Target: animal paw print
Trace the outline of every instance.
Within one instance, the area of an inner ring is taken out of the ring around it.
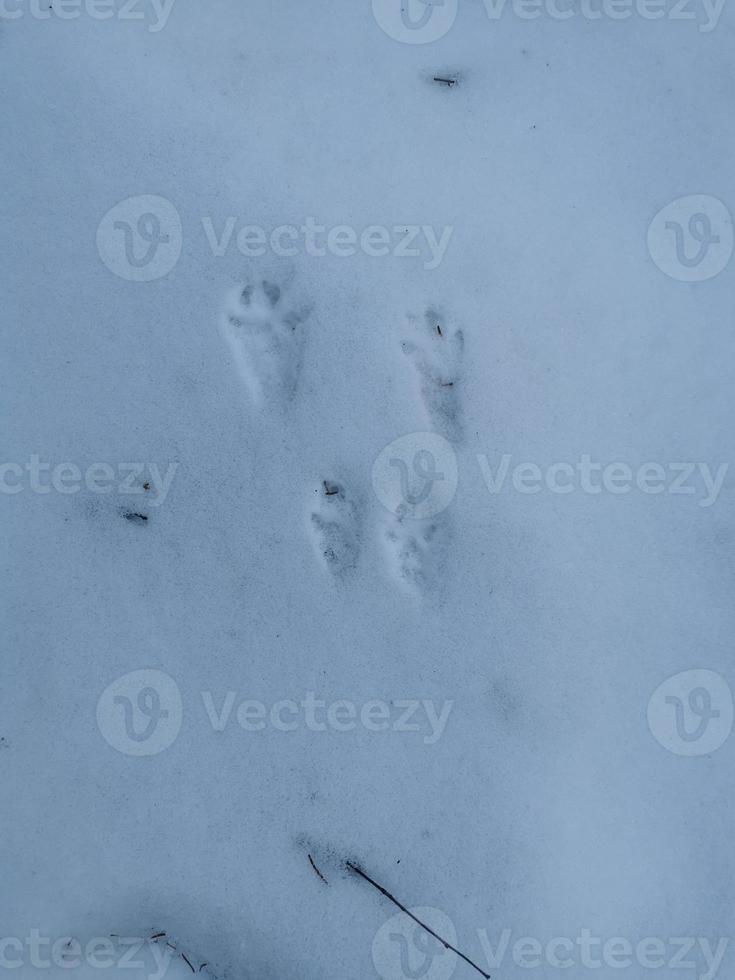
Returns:
[[[392,576],[403,591],[413,595],[421,595],[431,587],[436,579],[440,557],[445,551],[448,532],[444,518],[417,520],[410,518],[407,507],[402,506],[395,515],[391,515],[387,520],[383,530],[383,539]]]
[[[402,347],[405,354],[412,360],[419,379],[422,402],[435,430],[450,440],[458,441],[462,436],[460,391],[462,362],[464,343],[462,331],[448,326],[445,318],[434,309],[428,309],[422,322],[411,319],[411,336],[403,342]]]
[[[237,368],[255,403],[259,406],[271,398],[284,401],[290,401],[295,395],[302,363],[304,340],[304,324],[310,314],[307,308],[295,308],[284,302],[281,286],[264,279],[259,285],[245,285],[231,298],[223,319],[223,333],[232,351]]]
[[[337,577],[342,577],[354,570],[357,566],[360,549],[358,510],[342,485],[334,481],[324,480],[316,492],[316,502],[310,514],[310,527],[315,548],[317,555],[330,573]]]

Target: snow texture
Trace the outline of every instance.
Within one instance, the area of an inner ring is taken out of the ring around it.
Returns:
[[[33,966],[27,938],[174,937],[168,980],[192,974],[181,953],[216,980],[446,980],[480,975],[402,917],[395,905],[345,865],[352,861],[403,903],[454,927],[457,946],[496,979],[588,976],[578,936],[662,939],[664,966],[593,969],[596,980],[668,976],[673,937],[730,937],[733,927],[732,737],[701,756],[666,749],[656,731],[679,708],[725,727],[733,666],[734,499],[729,471],[709,504],[705,477],[735,458],[732,263],[701,282],[692,257],[676,279],[646,234],[658,212],[690,194],[735,205],[731,5],[708,31],[705,6],[694,4],[695,19],[600,16],[528,17],[475,0],[461,0],[452,27],[428,43],[402,43],[398,2],[175,0],[162,26],[159,3],[138,2],[141,18],[91,16],[90,6],[9,1],[0,22],[5,121],[3,148],[3,461],[4,627],[0,747],[1,929],[10,977],[153,978],[154,960],[136,970]],[[580,486],[583,456],[601,464],[660,465],[667,487],[657,492]],[[670,676],[701,667],[717,678],[692,701],[666,688],[660,723],[647,712],[650,695]],[[441,435],[444,455],[389,455],[374,491],[376,459],[393,441],[417,432]],[[700,221],[678,216],[660,227],[725,249],[728,229]],[[730,947],[713,973],[695,942],[681,980],[732,974]],[[411,17],[438,28],[456,6],[409,1]],[[552,967],[542,951],[554,936],[572,940],[572,966]],[[541,943],[539,966],[519,966],[512,945],[526,935]],[[671,492],[673,462],[694,464],[684,492]],[[425,493],[446,487],[455,460],[459,477],[448,505]],[[390,483],[413,487],[401,506],[388,507]]]

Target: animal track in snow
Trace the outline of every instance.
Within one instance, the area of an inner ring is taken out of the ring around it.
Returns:
[[[411,317],[412,335],[402,343],[404,353],[411,358],[420,381],[421,396],[426,410],[435,429],[450,440],[459,441],[462,433],[459,391],[464,341],[462,331],[448,326],[444,317],[431,308],[424,314],[423,323]]]
[[[259,406],[267,399],[274,396],[283,400],[292,400],[296,390],[301,366],[304,340],[304,324],[309,314],[309,309],[293,307],[284,302],[281,287],[264,279],[259,285],[246,285],[231,297],[224,315],[222,327],[224,335],[231,348],[237,367],[247,386],[255,403]]]
[[[316,500],[310,514],[310,527],[317,555],[331,573],[338,578],[352,572],[357,566],[360,548],[358,511],[342,485],[325,479],[315,492]]]
[[[383,529],[383,541],[391,574],[402,590],[413,595],[421,595],[435,584],[439,573],[440,556],[445,553],[448,534],[448,526],[443,516],[420,520],[410,517],[405,506],[401,506],[396,513],[388,516]]]

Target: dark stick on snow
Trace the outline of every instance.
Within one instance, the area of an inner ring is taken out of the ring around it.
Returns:
[[[434,76],[433,80],[437,82],[443,83],[450,87],[456,84],[456,79],[444,78]]]
[[[181,953],[182,957],[192,971],[192,972],[196,972],[195,969],[185,954]]]
[[[308,854],[308,858],[311,865],[313,869],[318,876],[324,883],[328,885],[328,881],[321,872],[316,865],[311,855],[312,854]]]
[[[438,941],[447,949],[451,950],[483,976],[487,980],[492,980],[491,975],[485,972],[468,957],[445,940],[414,915],[388,891],[368,876],[362,869],[361,869],[347,860],[346,867],[364,879],[396,906]]]

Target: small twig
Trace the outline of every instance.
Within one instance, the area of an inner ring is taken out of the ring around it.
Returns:
[[[475,963],[465,955],[441,937],[428,926],[411,913],[406,906],[401,903],[384,888],[372,879],[361,869],[347,860],[346,867],[364,879],[396,906],[438,941],[447,949],[450,949],[471,966],[487,980],[492,980],[491,975],[485,972]]]
[[[311,865],[313,869],[318,876],[324,883],[328,885],[328,881],[321,872],[316,865],[311,855],[312,854],[308,854],[308,858]]]
[[[193,973],[197,972],[189,960],[183,952],[181,955],[184,961],[185,961],[192,971]]]
[[[329,496],[339,494],[339,487],[334,484],[330,484],[325,480],[323,483],[325,495]]]
[[[446,78],[434,76],[433,80],[440,83],[443,83],[450,87],[456,84],[457,79]]]
[[[148,521],[148,516],[139,512],[134,512],[125,512],[123,515],[125,519],[131,522],[136,523],[143,523]]]
[[[165,932],[158,932],[151,936],[151,941],[160,939],[161,938],[165,938],[166,934]]]

